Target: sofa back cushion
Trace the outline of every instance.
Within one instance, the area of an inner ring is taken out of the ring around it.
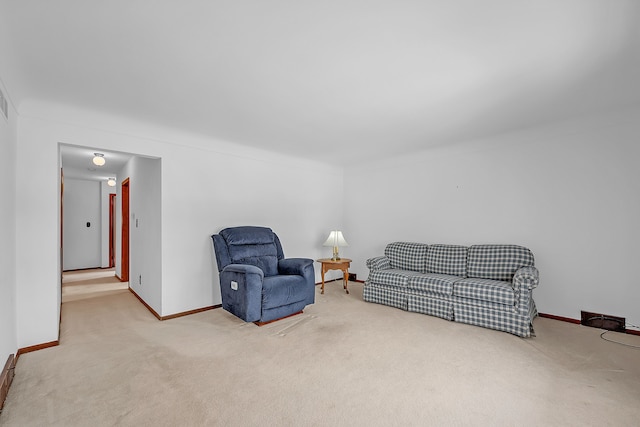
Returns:
[[[402,242],[395,242],[387,245],[385,249],[385,255],[390,261],[391,268],[395,269],[410,270],[424,273],[426,270],[426,258],[428,245],[420,243]]]
[[[442,274],[466,277],[467,267],[468,248],[464,246],[435,244],[428,247],[426,258],[426,266],[427,272],[431,273]]]
[[[507,281],[511,281],[516,271],[521,267],[534,265],[534,257],[530,250],[524,247],[515,245],[474,245],[469,248],[467,268],[467,277]]]

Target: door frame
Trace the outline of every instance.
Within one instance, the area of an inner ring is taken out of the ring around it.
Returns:
[[[115,223],[116,194],[112,193],[109,196],[109,258],[108,262],[109,268],[115,267],[115,232],[116,228]]]
[[[130,246],[129,248],[130,240],[130,178],[123,179],[121,186],[121,195],[122,217],[121,244],[121,259],[120,280],[123,282],[128,282],[129,280]]]

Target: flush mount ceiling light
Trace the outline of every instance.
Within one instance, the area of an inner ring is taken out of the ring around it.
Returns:
[[[114,178],[109,178],[107,181],[107,185],[111,187],[114,187],[116,184],[116,179]]]
[[[100,153],[94,153],[93,163],[98,166],[103,166],[105,163],[104,154]]]

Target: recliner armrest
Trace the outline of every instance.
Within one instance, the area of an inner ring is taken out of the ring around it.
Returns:
[[[278,266],[279,274],[284,275],[298,275],[303,276],[306,289],[307,289],[306,304],[313,304],[315,300],[315,275],[314,262],[312,259],[304,258],[288,258],[284,259],[279,259]]]
[[[313,260],[305,258],[286,258],[278,261],[278,270],[279,274],[286,275],[298,275],[305,276],[305,271],[309,266],[313,266]]]
[[[390,269],[391,267],[389,258],[385,256],[380,256],[368,259],[367,258],[366,264],[370,271],[374,271],[381,270]]]
[[[255,266],[246,264],[230,264],[223,268],[223,272],[230,272],[248,274],[258,274],[263,279],[264,275],[263,271],[259,268]]]
[[[261,318],[262,312],[262,287],[264,278],[264,274],[262,270],[256,266],[243,264],[228,264],[220,274],[220,284],[223,308],[228,311],[247,322],[257,321]]]

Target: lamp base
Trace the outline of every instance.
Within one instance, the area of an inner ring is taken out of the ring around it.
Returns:
[[[340,260],[339,253],[339,248],[336,246],[334,246],[333,249],[333,255],[331,259],[334,261],[336,261]]]

